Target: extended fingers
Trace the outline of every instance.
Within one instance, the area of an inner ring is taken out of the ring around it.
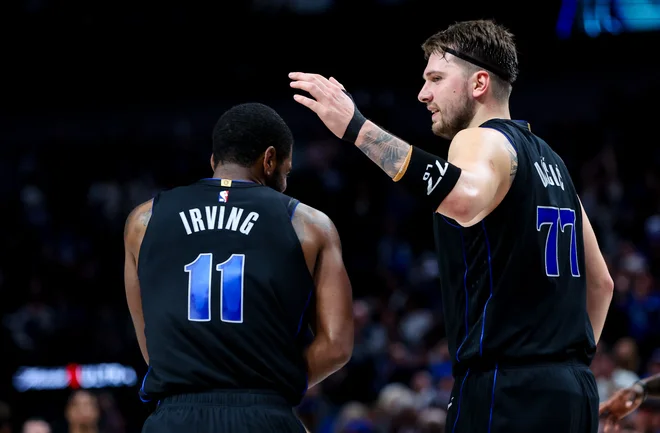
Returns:
[[[295,81],[299,81],[306,82],[314,84],[326,94],[327,94],[331,87],[330,82],[324,77],[318,74],[314,74],[297,72],[289,73],[289,78]]]
[[[304,91],[310,94],[314,99],[301,95],[295,95],[294,99],[301,104],[307,106],[321,116],[321,111],[331,100],[338,101],[346,97],[343,92],[344,88],[337,80],[332,77],[329,80],[318,74],[314,74],[298,72],[292,72],[288,75],[291,80],[290,87]]]
[[[290,83],[290,87],[302,90],[309,93],[313,97],[318,101],[326,101],[329,95],[320,87],[315,83],[307,81],[293,81]]]
[[[329,80],[332,84],[334,84],[340,88],[340,89],[345,90],[345,87],[333,77],[330,77]]]
[[[318,100],[322,100],[327,98],[327,96],[319,86],[314,83],[306,81],[292,81],[289,85],[293,88],[302,90],[308,93]]]
[[[304,95],[294,94],[294,100],[302,105],[307,107],[319,115],[321,115],[324,109],[324,107],[318,102],[313,99],[303,96]]]

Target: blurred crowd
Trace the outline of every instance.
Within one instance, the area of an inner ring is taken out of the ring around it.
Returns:
[[[64,366],[70,363],[120,362],[145,372],[125,302],[122,278],[123,255],[122,232],[125,218],[133,206],[152,197],[156,191],[209,176],[210,133],[217,110],[200,128],[184,119],[160,136],[138,122],[110,133],[57,128],[27,141],[0,149],[0,198],[5,228],[0,254],[1,332],[2,355],[0,403],[0,433],[130,433],[138,431],[149,409],[129,409],[141,405],[136,391],[80,390],[65,395],[54,391],[30,391],[20,395],[11,387],[11,374],[22,365]],[[351,361],[340,371],[310,391],[296,411],[313,433],[445,433],[446,408],[453,382],[446,342],[432,241],[431,217],[356,150],[333,138],[320,126],[292,124],[296,142],[289,194],[326,212],[336,223],[344,246],[345,260],[354,286],[355,348]],[[550,118],[531,127],[557,150],[568,164],[609,264],[615,283],[615,294],[601,344],[592,365],[601,399],[649,374],[660,373],[660,172],[660,153],[657,147],[643,153],[634,148],[644,142],[643,133],[625,126],[652,122],[623,107],[641,105],[644,100],[624,99],[601,114],[598,121],[556,121]],[[660,409],[651,401],[626,420],[629,433],[660,433]],[[439,153],[444,152],[425,129],[404,137]],[[369,113],[385,124],[395,116],[396,99]],[[279,110],[286,121],[295,117],[286,107]],[[28,394],[53,395],[31,400]]]

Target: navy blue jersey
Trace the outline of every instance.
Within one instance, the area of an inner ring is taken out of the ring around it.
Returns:
[[[300,242],[290,221],[297,201],[260,184],[216,179],[206,179],[193,184],[163,192],[154,199],[152,214],[139,252],[138,269],[150,365],[141,390],[144,399],[157,399],[168,395],[224,389],[245,389],[273,391],[283,396],[293,405],[297,405],[307,388],[306,362],[303,355],[302,334],[307,330],[305,312],[313,301],[313,279],[307,267]]]
[[[581,204],[565,164],[546,142],[533,134],[526,122],[496,119],[484,123],[481,127],[496,129],[505,135],[517,152],[518,170],[509,191],[498,207],[481,222],[465,229],[451,219],[438,214],[434,215],[434,227],[449,348],[455,366],[467,367],[475,363],[519,363],[549,360],[578,359],[588,363],[596,350],[593,333],[586,309],[586,284]]]

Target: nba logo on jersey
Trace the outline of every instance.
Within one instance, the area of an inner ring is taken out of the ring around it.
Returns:
[[[219,202],[224,203],[228,202],[228,193],[230,193],[226,190],[219,192]]]

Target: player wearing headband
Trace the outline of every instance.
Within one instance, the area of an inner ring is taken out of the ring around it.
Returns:
[[[422,46],[428,62],[423,74],[424,84],[417,98],[431,111],[431,127],[434,134],[452,141],[445,157],[439,151],[428,152],[404,141],[363,117],[339,81],[313,74],[291,73],[291,86],[312,96],[294,95],[295,100],[314,111],[335,135],[355,144],[359,149],[433,213],[445,322],[456,383],[448,409],[447,427],[454,433],[574,433],[596,432],[598,424],[598,397],[594,377],[588,368],[603,327],[614,285],[565,164],[546,142],[532,132],[527,121],[510,119],[509,97],[518,73],[518,61],[512,33],[491,21],[461,21],[430,37]]]

